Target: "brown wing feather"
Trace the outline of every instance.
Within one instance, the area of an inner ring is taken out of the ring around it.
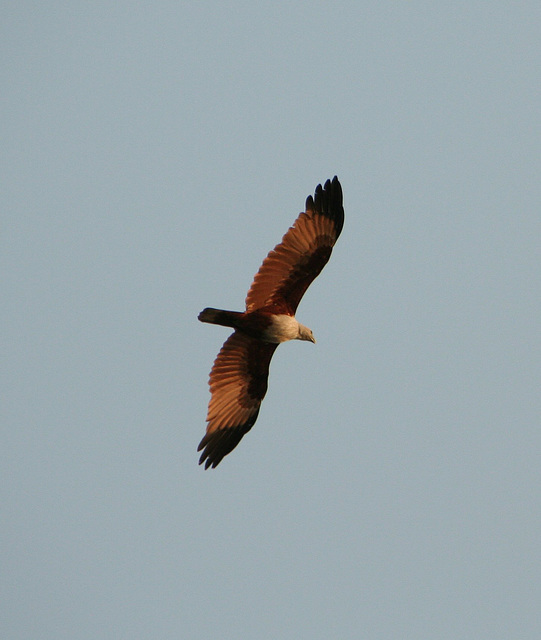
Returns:
[[[199,463],[205,462],[205,468],[217,466],[224,456],[232,451],[256,421],[261,402],[266,394],[270,361],[277,345],[260,341],[236,331],[224,343],[213,365],[209,379],[211,398],[208,409],[206,434],[198,447],[198,451],[203,450]]]
[[[246,310],[251,311],[266,306],[271,306],[284,313],[294,314],[303,295],[308,287],[321,271],[329,259],[332,249],[342,230],[344,219],[344,212],[342,204],[342,189],[336,175],[332,181],[327,180],[324,187],[317,186],[314,197],[308,196],[306,203],[306,212],[300,214],[293,225],[284,236],[281,242],[266,257],[254,279],[246,299]]]

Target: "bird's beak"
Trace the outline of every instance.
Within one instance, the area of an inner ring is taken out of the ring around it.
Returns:
[[[310,339],[311,342],[315,344],[316,342],[316,340],[314,336],[313,335]]]

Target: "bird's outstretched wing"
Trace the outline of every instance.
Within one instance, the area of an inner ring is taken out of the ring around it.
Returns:
[[[266,393],[270,361],[275,350],[278,345],[261,341],[235,331],[224,343],[213,365],[209,379],[211,398],[208,409],[206,434],[198,446],[198,451],[203,450],[198,464],[205,462],[205,468],[217,466],[224,456],[232,451],[256,421],[261,403]]]
[[[329,259],[332,249],[342,230],[344,219],[342,189],[336,175],[332,181],[327,180],[324,187],[317,186],[314,197],[309,196],[306,201],[306,212],[300,214],[294,224],[283,237],[282,241],[267,255],[254,279],[246,299],[246,311],[253,311],[262,307],[272,305],[277,312],[294,314],[303,295],[308,287],[321,271]]]

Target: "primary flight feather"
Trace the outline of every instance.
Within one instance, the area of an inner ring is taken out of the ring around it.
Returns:
[[[315,341],[311,330],[299,323],[295,317],[297,306],[308,287],[321,271],[329,259],[334,245],[342,230],[344,219],[341,186],[336,175],[333,180],[327,180],[324,187],[317,185],[314,196],[307,197],[305,212],[301,213],[276,247],[265,258],[247,294],[245,313],[206,308],[198,316],[199,321],[231,327],[235,329],[222,347],[213,365],[209,379],[211,398],[208,409],[206,434],[198,445],[198,451],[202,451],[199,464],[205,463],[205,469],[217,466],[226,454],[231,452],[254,424],[267,389],[269,367],[272,356],[279,343],[293,339]]]

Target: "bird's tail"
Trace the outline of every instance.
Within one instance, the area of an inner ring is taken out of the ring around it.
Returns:
[[[237,319],[243,314],[239,312],[222,310],[211,308],[206,308],[198,315],[198,319],[202,322],[235,328],[237,325]]]

